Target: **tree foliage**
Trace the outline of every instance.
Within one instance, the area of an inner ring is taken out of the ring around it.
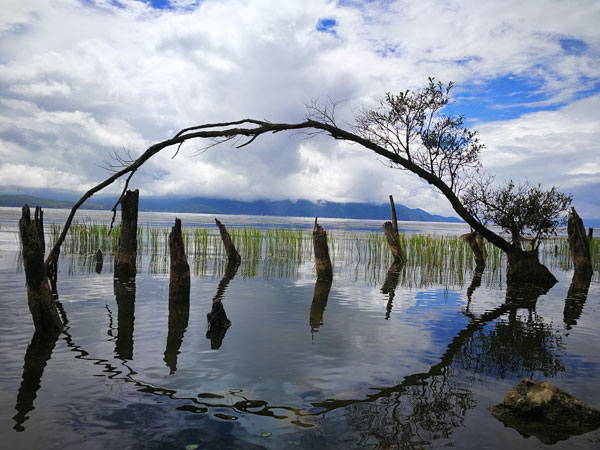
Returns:
[[[526,236],[532,238],[529,250],[536,252],[542,239],[550,235],[556,234],[557,227],[565,224],[567,219],[566,214],[572,200],[572,196],[558,191],[554,186],[547,190],[542,188],[540,184],[534,185],[527,181],[517,184],[510,179],[504,186],[493,188],[490,180],[486,183],[482,183],[471,185],[462,199],[484,223],[491,223],[500,227],[511,234],[513,246],[522,249],[522,237]]]
[[[443,111],[451,100],[450,93],[453,83],[444,84],[429,77],[427,86],[419,90],[407,90],[396,95],[388,93],[376,109],[364,108],[357,118],[354,130],[360,136],[399,155],[442,180],[457,194],[467,185],[471,173],[480,168],[479,153],[484,146],[477,139],[477,132],[469,129],[464,124],[464,115],[445,115]]]

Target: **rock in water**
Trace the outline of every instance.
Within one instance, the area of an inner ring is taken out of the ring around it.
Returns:
[[[490,412],[505,425],[513,428],[526,437],[535,436],[544,443],[551,444],[567,439],[571,436],[592,431],[600,427],[600,411],[547,382],[535,382],[525,378],[506,394],[503,402],[489,408]]]

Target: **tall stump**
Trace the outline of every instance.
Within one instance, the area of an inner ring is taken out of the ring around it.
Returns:
[[[571,257],[574,265],[575,272],[582,275],[591,275],[593,272],[590,255],[590,249],[589,240],[582,220],[578,215],[575,208],[571,208],[569,213],[567,230],[568,232],[568,239]]]
[[[189,266],[185,252],[181,229],[181,220],[177,218],[169,236],[170,267],[169,301],[181,299],[189,299],[190,291],[190,271]]]
[[[469,245],[474,255],[475,262],[476,264],[476,268],[481,268],[485,267],[485,261],[484,246],[482,237],[476,232],[471,232],[461,236]]]
[[[326,233],[323,227],[317,223],[317,218],[315,218],[313,233],[313,245],[315,257],[315,261],[317,276],[317,280],[333,280],[333,271],[328,248]]]
[[[19,229],[22,246],[23,263],[25,269],[28,303],[36,331],[42,333],[52,333],[63,328],[62,324],[49,283],[44,264],[44,253],[45,247],[43,227],[43,213],[40,207],[36,207],[34,219],[32,222],[29,207],[26,203],[22,209],[22,216],[19,221]]]
[[[118,246],[114,260],[114,276],[123,279],[136,276],[137,242],[137,222],[138,214],[139,192],[138,190],[133,191],[127,190],[121,201],[121,228]]]
[[[394,201],[392,195],[389,196],[391,211],[392,221],[388,221],[383,224],[384,233],[395,262],[402,263],[406,261],[406,256],[401,244]]]

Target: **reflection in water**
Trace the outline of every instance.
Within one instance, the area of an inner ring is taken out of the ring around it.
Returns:
[[[168,332],[167,338],[166,349],[164,353],[164,360],[170,370],[170,374],[174,374],[177,369],[177,359],[185,332],[188,326],[189,316],[189,294],[178,297],[169,297]]]
[[[563,314],[563,319],[566,329],[569,330],[575,325],[580,317],[587,298],[593,273],[585,274],[575,271],[565,300],[565,304]]]
[[[216,294],[213,300],[213,304],[212,311],[208,314],[216,318],[212,321],[209,317],[209,329],[207,330],[206,337],[211,340],[211,349],[216,350],[220,348],[226,333],[231,323],[227,318],[222,303],[222,299],[230,282],[236,275],[239,265],[240,264],[228,264],[226,268],[225,273],[218,286]]]
[[[28,413],[35,409],[34,402],[41,384],[43,373],[46,366],[51,357],[53,350],[61,331],[54,331],[56,332],[46,333],[35,332],[25,354],[21,385],[18,391],[15,408],[18,412],[13,418],[16,423],[13,428],[19,432],[24,431],[24,422],[28,420]]]
[[[328,298],[332,284],[332,280],[317,279],[315,283],[313,299],[311,304],[309,316],[309,322],[311,329],[311,334],[317,332],[319,327],[323,324],[323,315],[327,304]]]
[[[477,288],[481,286],[483,272],[485,267],[480,265],[477,265],[474,270],[472,279],[471,283],[467,289],[467,301],[466,310],[469,311],[470,306],[472,299],[472,297]]]
[[[395,291],[398,285],[400,276],[400,270],[406,267],[404,264],[399,262],[393,262],[388,269],[384,283],[381,288],[381,292],[386,295],[388,295],[388,302],[386,308],[386,314],[385,316],[386,320],[389,319],[393,305],[393,300],[395,295]]]
[[[115,277],[114,282],[114,294],[116,299],[118,316],[117,321],[117,335],[115,347],[115,354],[118,359],[129,360],[133,360],[133,336],[134,332],[136,285],[135,278],[124,280]]]

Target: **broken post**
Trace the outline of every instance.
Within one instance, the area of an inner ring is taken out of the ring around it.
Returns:
[[[190,273],[189,266],[185,252],[181,229],[181,220],[177,218],[169,236],[170,266],[169,301],[181,299],[189,299],[190,291]]]
[[[405,255],[401,245],[399,233],[395,207],[393,197],[391,194],[389,197],[391,210],[392,222],[388,221],[383,224],[384,233],[392,254],[395,262],[402,263],[406,261]]]
[[[96,260],[95,272],[99,274],[102,272],[103,264],[103,255],[101,250],[99,249],[98,249],[95,256]]]
[[[567,230],[568,232],[568,239],[571,257],[573,262],[576,273],[580,273],[584,275],[593,273],[590,255],[590,247],[588,238],[586,235],[582,219],[578,215],[573,207],[572,207],[569,213]]]
[[[121,227],[118,246],[114,259],[114,276],[118,278],[128,278],[136,276],[137,244],[137,224],[138,212],[139,192],[137,189],[134,191],[127,190],[121,201]]]
[[[313,245],[315,257],[315,261],[317,276],[317,280],[333,280],[333,271],[328,248],[326,233],[323,227],[317,223],[317,216],[315,219],[313,231]]]
[[[476,264],[476,268],[481,268],[485,267],[485,258],[483,240],[478,233],[473,231],[473,232],[468,233],[461,236],[469,245],[474,255],[475,262]]]
[[[25,271],[28,301],[28,305],[32,316],[36,332],[49,333],[62,329],[62,323],[49,284],[44,263],[44,253],[45,247],[43,225],[43,212],[40,207],[36,207],[33,223],[31,219],[29,206],[25,204],[22,209],[22,216],[19,221],[19,229],[22,248],[23,262]]]
[[[216,225],[218,226],[220,233],[228,258],[229,264],[239,264],[241,261],[241,257],[237,251],[228,232],[226,228],[219,220],[215,218]]]

